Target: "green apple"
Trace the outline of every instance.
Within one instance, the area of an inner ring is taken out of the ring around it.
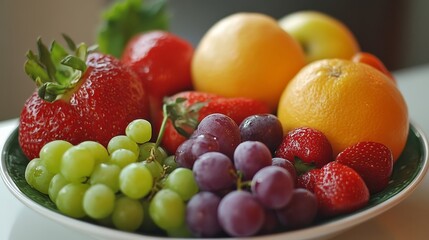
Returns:
[[[324,13],[313,11],[299,11],[290,14],[278,20],[279,25],[294,38],[299,42],[305,52],[307,61],[308,63],[320,59],[332,58],[351,59],[360,49],[358,42],[349,28],[340,21]]]

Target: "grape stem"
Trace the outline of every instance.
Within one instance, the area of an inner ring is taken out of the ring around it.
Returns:
[[[163,118],[159,133],[156,141],[155,144],[154,149],[156,146],[156,148],[160,146],[162,139],[164,135],[166,124],[169,117],[169,114],[167,110],[167,104],[164,104],[163,107]]]
[[[167,109],[167,104],[164,104],[163,107],[163,118],[159,133],[156,140],[155,145],[151,148],[149,157],[145,160],[149,162],[155,160],[155,152],[157,148],[161,145],[162,138],[163,138],[166,126],[167,121],[169,117],[169,115]]]
[[[163,171],[161,175],[157,178],[154,179],[154,184],[151,190],[150,194],[148,194],[147,198],[148,200],[152,199],[155,194],[164,187],[163,186],[162,182],[163,183],[162,179],[164,179],[167,175],[167,168],[165,167],[163,167]]]
[[[233,172],[233,173],[235,176],[237,180],[236,179],[236,184],[237,190],[242,190],[246,188],[249,188],[251,185],[251,181],[243,181],[243,176],[242,172],[238,171],[237,172]]]

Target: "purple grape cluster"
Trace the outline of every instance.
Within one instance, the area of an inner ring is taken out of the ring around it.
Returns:
[[[296,173],[293,165],[287,160],[279,158],[273,158],[273,152],[280,143],[283,134],[280,122],[274,115],[267,114],[251,116],[238,125],[228,116],[221,114],[210,114],[202,120],[193,135],[178,148],[175,155],[178,165],[192,170],[200,191],[189,200],[186,210],[186,225],[195,237],[214,237],[226,235],[236,237],[242,237],[272,233],[278,231],[300,228],[310,225],[315,219],[317,211],[317,202],[314,194],[304,189],[295,188]]]

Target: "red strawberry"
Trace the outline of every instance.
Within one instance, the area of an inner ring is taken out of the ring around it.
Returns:
[[[221,113],[226,115],[233,119],[238,125],[247,117],[251,115],[265,113],[269,113],[270,111],[269,107],[264,103],[259,101],[247,98],[226,98],[213,94],[194,91],[186,91],[176,94],[169,98],[168,102],[173,103],[177,100],[184,100],[180,105],[174,104],[174,108],[171,112],[176,123],[179,123],[181,129],[185,129],[185,132],[179,133],[173,125],[171,120],[168,121],[166,126],[162,143],[163,147],[170,153],[174,153],[179,145],[186,140],[186,135],[190,136],[197,125],[204,117],[213,113]],[[159,129],[160,123],[154,125]]]
[[[26,72],[35,81],[39,88],[27,101],[21,113],[19,128],[19,143],[26,156],[30,159],[37,157],[42,146],[48,142],[57,139],[67,140],[74,144],[87,140],[94,140],[106,145],[113,136],[123,134],[128,123],[137,118],[149,118],[149,112],[147,96],[141,83],[133,72],[122,65],[120,61],[110,56],[94,53],[87,56],[87,47],[83,44],[76,47],[72,41],[66,37],[69,46],[75,51],[77,56],[69,55],[58,43],[53,42],[50,51],[39,39],[38,44],[39,56],[29,52],[25,68]]]
[[[314,190],[315,182],[318,176],[319,173],[320,175],[321,170],[316,168],[317,169],[312,169],[308,171],[297,177],[297,185],[296,183],[297,188],[304,188],[312,192],[314,192]]]
[[[284,137],[282,142],[275,152],[275,156],[287,159],[295,162],[295,166],[297,169],[298,173],[306,172],[309,168],[316,167],[320,168],[329,162],[333,160],[332,146],[324,134],[316,129],[305,127],[297,128],[288,132]]]
[[[163,31],[152,31],[139,34],[133,37],[127,44],[122,55],[121,61],[135,71],[147,90],[149,96],[151,108],[152,116],[152,121],[162,121],[162,115],[160,120],[155,118],[160,116],[155,114],[158,109],[162,109],[163,98],[179,92],[192,89],[191,72],[191,62],[194,50],[192,45],[184,39],[171,33]]]
[[[78,144],[86,139],[86,133],[84,132],[80,121],[76,120],[80,118],[78,113],[68,102],[61,100],[50,102],[46,101],[40,98],[36,90],[26,101],[20,115],[19,132],[19,142],[22,149],[27,158],[31,160],[39,156],[40,149],[48,142],[58,139],[65,139],[73,144]],[[75,132],[79,132],[82,134],[75,134]]]
[[[370,195],[365,183],[358,173],[351,168],[335,161],[329,163],[321,168],[320,172],[315,180],[314,188],[314,192],[318,201],[319,213],[322,216],[327,217],[352,212],[363,207],[368,203]]]
[[[190,66],[193,54],[193,48],[191,44],[185,40],[171,33],[162,31],[153,31],[136,35],[128,42],[122,56],[121,61],[130,67],[136,72],[140,79],[146,86],[149,95],[162,98],[176,93],[182,91],[192,89],[191,70]]]
[[[336,161],[352,168],[359,173],[367,185],[368,188],[371,193],[375,193],[380,191],[387,187],[391,175],[393,170],[393,159],[391,151],[388,147],[380,143],[374,142],[360,142],[343,150],[337,157]]]

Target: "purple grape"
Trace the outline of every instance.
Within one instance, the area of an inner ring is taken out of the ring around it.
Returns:
[[[227,189],[233,186],[236,182],[235,171],[233,164],[229,157],[224,154],[217,152],[209,152],[201,155],[195,162],[193,168],[195,179],[200,189],[204,191],[219,191]]]
[[[218,208],[218,218],[224,231],[231,236],[236,237],[241,237],[252,236],[260,231],[265,221],[265,210],[255,198],[248,191],[238,190],[229,193],[222,199]]]
[[[191,138],[186,140],[181,144],[178,147],[175,154],[175,159],[179,166],[187,168],[192,169],[193,166],[196,159],[192,154],[192,146],[194,143],[194,139]]]
[[[264,207],[272,209],[278,209],[283,207],[287,205],[291,199],[294,188],[294,181],[292,177],[287,170],[277,166],[269,166],[263,168],[256,173],[252,180],[251,186],[251,190],[256,199],[258,199]]]
[[[217,215],[218,208],[221,198],[213,193],[209,192],[200,192],[191,198],[187,205],[186,214],[186,221],[187,225],[195,237],[212,237],[216,236],[222,232],[222,230],[218,220]]]
[[[248,117],[242,121],[239,127],[242,141],[259,141],[265,144],[269,149],[273,153],[283,140],[283,131],[281,123],[278,118],[274,115],[270,114],[256,114]]]
[[[267,234],[272,233],[278,230],[280,226],[275,210],[265,208],[265,220],[263,225],[259,233],[257,234]]]
[[[224,154],[231,158],[233,157],[234,150],[241,141],[239,128],[237,124],[229,117],[223,114],[218,113],[214,113],[209,115],[202,119],[198,126],[196,134],[209,134],[213,136],[218,140],[219,146],[219,151]]]
[[[217,142],[216,138],[210,135],[206,134],[201,134],[193,137],[189,139],[184,142],[177,148],[175,156],[177,162],[181,167],[185,167],[191,169],[193,168],[194,163],[199,156],[207,152],[219,151],[219,143]]]
[[[200,134],[194,138],[194,144],[192,147],[192,154],[197,157],[207,152],[210,152],[219,151],[219,144],[217,140],[214,136],[207,134]]]
[[[308,226],[315,220],[317,213],[318,208],[317,204],[317,200],[314,194],[306,189],[300,188],[296,188],[293,192],[291,202],[283,208],[276,211],[277,216],[281,224],[285,227],[289,229],[296,229]]]
[[[286,159],[278,157],[276,157],[272,159],[272,166],[276,166],[281,167],[287,170],[291,175],[294,180],[295,183],[297,183],[297,173],[293,163],[290,161]]]
[[[239,144],[236,149],[234,153],[234,162],[236,169],[242,173],[244,180],[251,180],[257,171],[258,171],[264,167],[271,165],[272,161],[272,156],[268,147],[264,144],[260,142],[256,141],[247,141]]]

